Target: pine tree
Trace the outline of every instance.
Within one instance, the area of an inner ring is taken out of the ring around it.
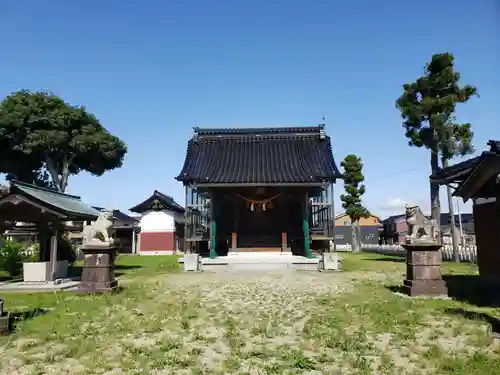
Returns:
[[[341,194],[342,207],[344,208],[345,212],[350,218],[351,223],[352,239],[351,244],[353,252],[360,252],[361,244],[359,221],[361,218],[370,216],[369,212],[362,204],[362,196],[365,192],[366,189],[364,184],[361,183],[364,181],[364,176],[362,172],[363,167],[362,160],[358,157],[356,155],[350,154],[341,162],[341,166],[344,170],[343,178],[344,180],[344,186],[346,194]]]

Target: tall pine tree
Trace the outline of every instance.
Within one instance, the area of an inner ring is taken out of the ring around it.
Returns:
[[[456,123],[454,115],[457,104],[466,102],[477,93],[476,87],[469,85],[459,86],[460,74],[454,70],[454,56],[449,53],[434,54],[431,60],[425,67],[424,75],[418,78],[414,82],[403,85],[403,94],[396,100],[396,107],[400,110],[409,145],[420,148],[424,147],[430,150],[430,159],[431,173],[438,171],[440,158],[445,167],[449,160],[458,155],[465,155],[473,152],[472,140],[473,134],[469,123]],[[439,184],[430,182],[431,217],[439,223],[440,215]]]
[[[364,176],[362,172],[363,167],[362,160],[358,157],[356,155],[350,154],[341,162],[341,166],[344,170],[343,178],[344,182],[344,186],[346,194],[341,195],[342,206],[344,209],[346,214],[350,217],[352,237],[351,241],[352,251],[355,252],[359,252],[361,248],[361,243],[359,221],[361,218],[370,216],[369,210],[362,205],[362,196],[365,192],[366,189],[364,184],[361,183],[364,181]]]

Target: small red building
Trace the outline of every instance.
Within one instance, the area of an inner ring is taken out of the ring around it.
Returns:
[[[462,197],[464,201],[473,200],[473,208],[477,249],[477,257],[479,272],[482,279],[488,282],[500,282],[500,141],[489,141],[490,150],[484,152],[479,156],[443,169],[430,177],[433,182],[449,185],[455,188],[454,195]]]
[[[140,232],[137,241],[137,253],[141,255],[169,255],[183,249],[184,208],[174,201],[172,197],[155,190],[152,195],[137,205],[131,208],[130,211],[141,215],[139,222]]]

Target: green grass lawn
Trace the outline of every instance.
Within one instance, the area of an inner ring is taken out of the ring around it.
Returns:
[[[19,316],[14,334],[0,339],[0,374],[120,374],[363,374],[500,374],[500,353],[497,345],[487,337],[485,318],[500,315],[499,309],[479,306],[458,300],[428,300],[404,298],[393,293],[389,287],[401,285],[406,270],[401,258],[370,254],[347,254],[343,256],[343,273],[300,272],[280,274],[230,273],[185,274],[178,271],[177,256],[156,257],[120,256],[117,262],[117,274],[124,291],[111,295],[82,296],[68,293],[4,294],[5,308]],[[446,275],[469,275],[472,279],[477,273],[475,265],[446,262],[442,268]]]

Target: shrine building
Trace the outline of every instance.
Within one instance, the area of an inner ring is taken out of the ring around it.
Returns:
[[[477,251],[477,263],[481,280],[486,285],[495,285],[495,293],[499,293],[497,288],[500,283],[500,167],[500,141],[492,140],[488,142],[489,150],[483,152],[478,156],[440,170],[430,177],[431,181],[454,188],[453,196],[461,197],[464,201],[472,200]]]
[[[184,246],[183,231],[185,209],[175,201],[172,197],[155,190],[152,195],[134,207],[130,208],[131,212],[140,214],[139,223],[140,232],[138,233],[136,241],[133,245],[138,255],[169,255],[173,254],[178,250],[182,250]]]
[[[284,252],[312,258],[311,244],[329,241],[334,238],[334,228],[333,185],[341,176],[333,157],[330,137],[325,134],[324,125],[309,127],[258,128],[206,129],[195,128],[193,137],[189,140],[184,165],[177,179],[185,186],[186,209],[185,214],[185,229],[186,251],[192,251],[213,258],[237,252]]]

